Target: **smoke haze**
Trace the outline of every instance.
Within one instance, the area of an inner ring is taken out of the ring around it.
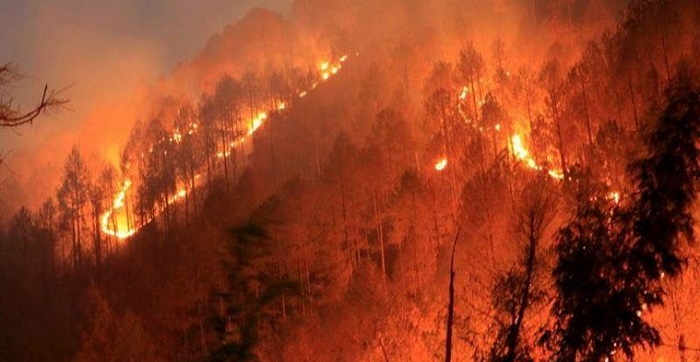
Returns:
[[[0,130],[0,150],[5,153],[5,167],[0,172],[4,187],[3,194],[12,195],[12,200],[2,197],[10,210],[20,204],[32,205],[51,193],[57,182],[58,172],[70,147],[75,143],[88,154],[116,163],[120,151],[134,121],[148,112],[155,92],[159,91],[158,81],[169,76],[180,62],[194,57],[209,37],[224,28],[226,24],[234,23],[253,7],[264,7],[286,12],[291,0],[247,0],[237,1],[215,0],[192,1],[182,0],[173,1],[103,0],[32,1],[10,0],[0,4],[0,62],[15,62],[28,77],[17,89],[17,100],[28,109],[37,100],[45,82],[57,89],[67,87],[64,94],[70,101],[67,109],[52,117],[43,117],[32,126],[10,131]]]

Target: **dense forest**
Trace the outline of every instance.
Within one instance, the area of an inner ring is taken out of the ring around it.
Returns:
[[[200,53],[153,87],[150,108],[133,125],[118,160],[107,160],[77,146],[65,157],[60,176],[41,202],[0,215],[0,360],[7,361],[649,361],[700,361],[699,255],[695,239],[696,196],[700,174],[700,8],[696,0],[296,0],[287,15],[258,8],[210,38]]]

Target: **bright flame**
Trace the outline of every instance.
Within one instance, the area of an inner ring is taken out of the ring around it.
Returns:
[[[116,196],[113,203],[112,208],[103,214],[100,221],[101,225],[101,229],[105,234],[117,237],[119,239],[125,239],[135,234],[137,230],[129,225],[127,211],[125,207],[125,203],[126,195],[132,185],[131,181],[126,179]]]
[[[443,158],[437,161],[434,166],[435,170],[439,171],[443,171],[446,167],[448,163],[448,161],[447,157],[443,157]]]
[[[608,199],[613,201],[615,204],[619,204],[621,197],[620,193],[616,191],[613,191],[608,193]]]
[[[268,118],[268,114],[266,112],[262,112],[258,114],[256,118],[252,120],[250,129],[247,132],[245,137],[249,137],[261,127],[266,119]]]
[[[465,100],[468,94],[469,90],[470,89],[466,86],[464,86],[461,93],[460,93],[459,97],[461,100]]]
[[[539,171],[543,171],[545,169],[543,167],[537,164],[537,163],[525,146],[520,135],[516,134],[511,137],[511,140],[513,156],[520,161],[525,164],[528,168]],[[545,170],[549,176],[557,180],[562,180],[564,177],[563,172],[549,169],[551,170]]]
[[[114,198],[113,205],[103,213],[100,219],[102,232],[122,240],[134,235],[140,227],[131,225],[126,207],[126,196],[132,185],[131,181],[126,179]],[[221,158],[231,155],[231,150],[241,146],[263,125],[268,118],[268,112],[260,112],[249,122],[250,126],[247,132],[230,143],[229,148],[217,152],[214,156]],[[349,57],[344,54],[336,63],[325,61],[320,64],[321,73],[320,78],[325,81],[342,70],[342,65]],[[187,187],[182,187],[172,196],[168,198],[167,205],[177,202],[185,197],[189,191]],[[182,143],[184,131],[176,129],[171,136],[165,138],[158,142],[169,142]],[[197,132],[198,125],[196,121],[192,121],[185,133],[191,135]],[[300,92],[297,98],[304,98],[309,90],[313,90],[318,86],[318,82],[314,82],[308,89]],[[287,103],[279,102],[270,110],[282,111],[289,107]],[[160,205],[156,214],[160,214],[166,205]],[[197,174],[194,180],[199,180],[201,175]],[[150,146],[149,152],[153,152],[153,146]]]

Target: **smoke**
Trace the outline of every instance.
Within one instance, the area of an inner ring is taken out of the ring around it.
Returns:
[[[0,169],[0,179],[6,180],[1,190],[17,204],[35,205],[53,193],[60,178],[60,168],[68,151],[75,143],[91,159],[116,165],[133,123],[139,119],[148,120],[160,114],[164,97],[179,102],[195,99],[202,91],[210,91],[223,73],[239,78],[244,72],[307,66],[312,62],[334,52],[362,52],[364,60],[378,62],[383,57],[407,74],[406,82],[415,88],[421,87],[435,60],[455,61],[462,47],[470,41],[489,60],[495,39],[503,40],[512,63],[536,68],[555,52],[563,63],[575,59],[580,49],[613,22],[617,1],[607,0],[575,2],[588,5],[570,9],[553,7],[554,2],[536,0],[531,2],[501,0],[479,1],[444,0],[427,2],[415,0],[349,1],[327,0],[246,0],[233,2],[226,0],[157,0],[145,2],[137,0],[48,0],[37,2],[11,0],[2,5],[10,11],[0,11],[0,41],[5,45],[1,58],[15,60],[31,77],[19,92],[20,101],[33,100],[45,80],[58,89],[68,85],[65,96],[71,99],[70,108],[54,118],[42,119],[35,126],[14,132],[0,131],[0,150],[11,152],[5,160],[15,175]],[[253,5],[291,12],[288,18],[278,13],[256,10],[237,22]],[[575,28],[561,26],[568,21],[583,24]],[[417,100],[420,92],[412,92]]]
[[[0,171],[4,200],[13,209],[21,203],[32,207],[53,193],[60,178],[60,170],[69,149],[76,143],[89,159],[102,160],[116,164],[132,125],[137,119],[149,117],[157,100],[176,88],[173,73],[182,73],[182,60],[194,57],[212,34],[235,22],[253,6],[264,6],[282,10],[289,6],[290,0],[245,0],[241,1],[207,0],[194,2],[185,0],[160,0],[144,2],[137,0],[51,0],[32,2],[11,0],[3,2],[0,13],[0,61],[15,61],[28,77],[16,91],[17,101],[28,108],[38,97],[45,81],[55,88],[66,88],[63,95],[71,100],[68,108],[52,117],[39,119],[33,126],[10,131],[0,129],[0,150],[5,153],[4,166]]]

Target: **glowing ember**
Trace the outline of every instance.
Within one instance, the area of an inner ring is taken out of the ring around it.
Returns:
[[[448,159],[445,157],[443,157],[443,158],[437,161],[434,166],[435,170],[439,171],[443,171],[446,167],[448,163]]]

